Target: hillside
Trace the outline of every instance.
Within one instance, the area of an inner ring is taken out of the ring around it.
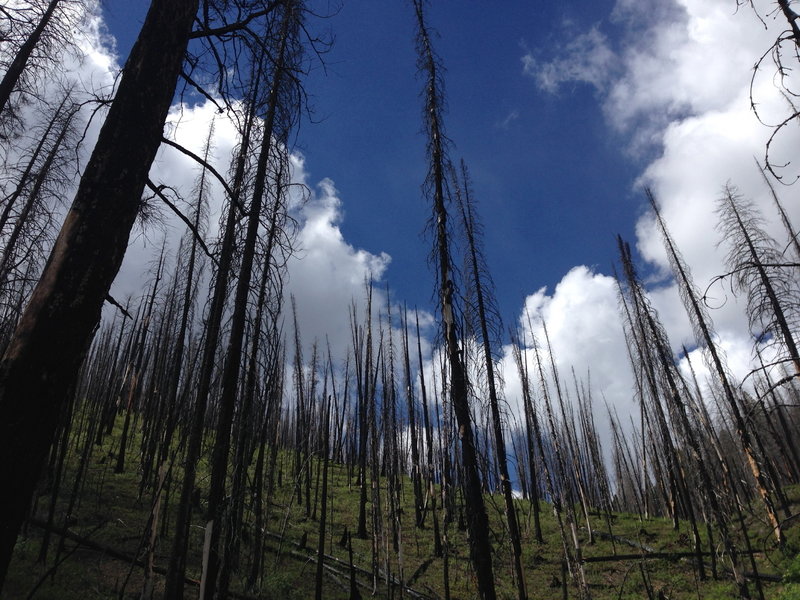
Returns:
[[[84,480],[74,489],[80,447],[77,436],[59,489],[46,562],[37,561],[44,537],[51,496],[44,492],[38,497],[36,513],[18,543],[3,598],[72,599],[141,598],[148,558],[149,518],[155,490],[146,488],[139,499],[139,474],[134,463],[122,474],[114,472],[120,442],[122,417],[112,435],[104,438],[101,446],[91,445]],[[346,532],[356,532],[359,490],[353,466],[329,464],[328,511],[324,545],[322,598],[349,598],[351,573],[362,596],[426,598],[446,598],[445,571],[451,599],[476,597],[460,498],[455,499],[454,521],[446,527],[446,557],[434,557],[433,512],[428,510],[424,528],[414,527],[411,481],[406,475],[400,478],[401,509],[396,516],[389,513],[386,477],[380,478],[380,507],[376,514],[378,535],[364,539],[352,535],[353,569],[349,563]],[[722,563],[717,566],[718,579],[712,579],[710,556],[704,556],[707,581],[698,581],[693,555],[690,527],[683,520],[676,531],[668,518],[640,518],[636,515],[593,512],[590,520],[595,539],[592,544],[585,522],[580,523],[579,537],[588,587],[593,599],[723,599],[735,596],[735,585]],[[322,463],[315,457],[307,464],[312,476],[312,496],[298,504],[292,472],[293,454],[283,449],[276,454],[275,487],[263,533],[254,530],[254,505],[246,503],[237,573],[233,576],[231,598],[313,598],[320,528]],[[564,570],[563,549],[552,505],[541,502],[542,544],[533,538],[531,502],[517,498],[516,505],[522,529],[524,570],[529,597],[547,599],[578,598],[578,591]],[[786,533],[790,541],[786,553],[775,548],[765,528],[751,523],[750,534],[766,598],[797,598],[798,587],[775,582],[790,566],[789,556],[800,547],[800,528],[796,523]],[[487,495],[498,597],[514,598],[509,541],[504,528],[500,495]],[[196,598],[199,577],[208,474],[204,462],[198,471],[199,493],[192,527],[186,597]],[[153,558],[154,592],[160,594],[170,543],[169,535],[157,535]],[[180,468],[173,464],[159,513],[160,531],[168,531],[175,517],[174,495],[169,482],[178,479]],[[257,543],[263,545],[263,566],[251,586],[247,584]],[[790,489],[792,505],[800,505],[800,487]],[[71,494],[78,494],[70,517],[65,513]],[[444,514],[439,503],[436,515],[444,533]],[[141,439],[138,435],[130,446],[135,450]],[[394,536],[392,522],[400,524]]]

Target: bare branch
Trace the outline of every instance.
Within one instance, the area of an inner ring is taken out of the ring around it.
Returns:
[[[205,160],[183,146],[167,138],[162,138],[162,142],[176,149],[187,156],[191,158],[210,172],[214,177],[223,187],[228,195],[235,204],[242,214],[246,214],[246,211],[238,200],[238,195],[235,194],[228,184],[225,178],[212,166]]]
[[[178,208],[173,202],[169,200],[163,192],[166,189],[172,189],[167,186],[163,185],[156,186],[149,178],[146,184],[148,188],[166,204],[189,228],[207,256],[216,264],[218,264],[215,256],[211,253],[194,225]]]
[[[246,29],[252,36],[253,32],[246,28],[249,23],[256,19],[268,15],[279,4],[279,0],[273,0],[265,9],[251,13],[243,19],[233,23],[216,28],[210,29],[206,27],[203,23],[199,23],[201,29],[190,33],[190,39],[195,39],[214,36],[219,37]]]

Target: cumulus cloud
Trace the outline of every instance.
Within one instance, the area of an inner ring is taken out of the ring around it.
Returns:
[[[578,266],[569,271],[551,292],[543,288],[527,297],[519,323],[524,349],[524,356],[531,370],[536,363],[532,348],[534,336],[541,347],[545,345],[543,323],[546,324],[553,355],[561,380],[562,390],[571,398],[575,398],[575,387],[571,373],[573,369],[577,378],[587,385],[591,382],[595,420],[606,442],[608,415],[603,400],[614,405],[622,415],[636,411],[633,382],[618,307],[616,284],[614,278],[594,271],[584,266]],[[506,348],[502,359],[507,399],[516,413],[521,414],[521,384],[510,348]],[[547,369],[549,373],[549,357],[545,351]]]
[[[785,22],[771,18],[760,22],[755,11],[737,9],[731,0],[673,0],[669,2],[635,2],[619,0],[605,25],[595,26],[582,37],[568,39],[547,62],[527,53],[523,58],[524,73],[534,78],[542,91],[553,94],[571,82],[591,84],[603,109],[608,127],[627,137],[632,156],[656,158],[649,161],[635,184],[637,188],[648,186],[654,191],[662,213],[701,291],[725,269],[715,215],[716,201],[727,181],[737,185],[744,195],[754,200],[766,218],[768,231],[782,243],[786,238],[753,157],[763,162],[766,145],[776,126],[792,112],[781,92],[769,54],[750,85],[754,65],[785,28]],[[575,367],[579,374],[591,368],[593,386],[624,412],[631,408],[632,385],[610,280],[579,266],[566,274],[550,296],[543,289],[527,297],[525,308],[546,318],[559,367]],[[652,301],[666,327],[676,353],[684,343],[693,348],[691,328],[668,272],[668,261],[652,215],[644,211],[636,225],[636,245],[649,273]],[[712,317],[733,374],[741,380],[753,366],[753,342],[743,314],[742,301],[732,296],[730,290],[717,285],[708,289]],[[792,160],[800,143],[800,131],[794,126],[777,132],[769,154],[776,166],[789,163],[777,172],[789,183],[800,171]],[[795,225],[800,223],[800,205],[784,202]],[[757,13],[768,15],[771,6],[766,2],[754,2]],[[694,351],[694,365],[702,379],[706,369]],[[619,32],[612,41],[603,28],[613,26]],[[778,185],[786,200],[795,189]],[[761,122],[752,111],[751,99],[756,103]],[[591,49],[598,50],[597,59],[587,55]]]
[[[378,288],[391,259],[385,252],[374,253],[356,248],[344,239],[339,225],[343,217],[343,204],[332,180],[325,178],[310,189],[310,198],[300,211],[300,228],[297,238],[298,250],[289,261],[288,292],[294,296],[302,319],[307,342],[312,342],[307,338],[312,336],[322,343],[326,335],[340,356],[350,339],[348,315],[349,307],[354,300],[363,305],[366,299],[366,284],[372,279]],[[374,294],[373,301],[376,306],[385,306],[385,296],[379,288]],[[297,180],[306,181],[305,172],[296,174]]]

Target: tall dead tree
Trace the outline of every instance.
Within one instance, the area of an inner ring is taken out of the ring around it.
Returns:
[[[358,448],[359,492],[359,505],[356,536],[362,539],[367,539],[367,511],[366,507],[368,495],[367,491],[368,439],[370,433],[374,428],[374,423],[372,417],[374,409],[374,389],[371,384],[374,379],[373,369],[372,314],[372,281],[366,285],[367,298],[365,318],[366,324],[366,332],[357,323],[357,311],[354,303],[351,309],[351,325],[352,329],[357,401],[358,425]],[[377,456],[372,458],[377,461]]]
[[[730,272],[734,291],[745,294],[747,298],[747,313],[751,331],[759,342],[773,336],[782,342],[796,373],[800,374],[800,356],[793,331],[796,327],[797,316],[791,313],[798,301],[798,291],[795,281],[794,268],[786,265],[775,241],[766,232],[763,221],[753,203],[745,200],[732,185],[726,185],[718,202],[719,230],[728,247],[726,264]]]
[[[772,489],[762,462],[770,459],[758,456],[751,428],[745,419],[743,411],[727,372],[721,353],[714,338],[708,316],[700,301],[689,272],[671,237],[652,193],[648,188],[647,196],[654,211],[657,221],[686,311],[692,324],[697,341],[702,347],[710,369],[721,386],[726,406],[731,417],[759,494],[762,498],[769,522],[778,541],[782,544],[784,539],[782,529],[772,497]]]
[[[436,503],[437,494],[435,488],[435,468],[433,438],[433,427],[431,423],[428,401],[427,389],[425,381],[424,364],[422,353],[419,320],[419,314],[415,310],[415,319],[417,343],[417,353],[421,400],[422,404],[423,424],[425,432],[426,466],[426,472],[427,492],[430,503],[434,529],[434,557],[442,557],[442,542]]]
[[[527,597],[522,563],[522,552],[519,527],[514,503],[500,409],[500,404],[495,367],[497,340],[497,333],[502,330],[492,293],[492,281],[479,245],[482,237],[482,229],[475,213],[473,197],[468,173],[465,163],[461,161],[460,176],[454,174],[454,182],[456,186],[456,198],[467,245],[467,267],[470,288],[473,294],[483,355],[482,365],[485,369],[486,382],[488,387],[494,445],[494,452],[499,471],[501,491],[503,495],[507,524],[512,547],[513,564],[519,600],[523,600]],[[490,325],[494,325],[494,335],[490,335]]]
[[[250,152],[256,116],[255,90],[259,87],[260,71],[256,71],[251,93],[246,104],[239,146],[234,162],[233,182],[229,189],[229,196],[218,257],[216,272],[210,291],[211,298],[207,317],[200,370],[197,377],[194,409],[188,435],[187,448],[184,459],[184,470],[172,547],[166,577],[164,599],[179,600],[183,597],[183,590],[192,511],[192,498],[195,488],[196,471],[205,432],[205,418],[221,331],[230,274],[232,267],[240,200],[245,178],[247,159]]]
[[[0,121],[5,120],[5,113],[9,107],[9,101],[13,92],[17,89],[26,69],[30,64],[36,48],[40,43],[54,18],[59,5],[68,4],[68,0],[50,0],[44,5],[40,16],[34,27],[19,46],[8,66],[0,84]],[[49,30],[58,30],[60,27],[50,27]]]
[[[16,537],[29,505],[43,461],[53,439],[62,403],[66,400],[97,325],[104,300],[122,262],[150,167],[161,141],[164,123],[172,100],[199,0],[153,0],[138,38],[125,65],[120,83],[72,204],[43,273],[0,364],[0,480],[16,483],[0,500],[0,510],[4,516],[0,531],[0,586],[4,580]]]
[[[280,123],[280,115],[292,115],[287,99],[291,101],[295,95],[286,91],[294,85],[299,54],[297,39],[303,9],[296,0],[284,0],[278,18],[280,23],[276,51],[273,57],[274,67],[263,117],[262,141],[254,179],[252,196],[247,215],[247,228],[242,251],[231,320],[231,327],[221,381],[222,392],[212,462],[212,470],[208,506],[207,538],[209,554],[201,585],[201,597],[211,597],[211,593],[223,599],[227,594],[226,584],[217,589],[217,578],[222,559],[219,543],[224,507],[225,486],[230,450],[231,430],[239,385],[239,373],[243,354],[245,327],[248,315],[248,299],[264,205],[269,193],[268,173],[270,169],[285,170],[285,160],[282,156],[289,133],[289,123]],[[268,217],[271,224],[278,223],[278,213],[285,208],[282,188],[274,192],[272,209]],[[272,247],[277,233],[272,226],[265,250],[265,268],[270,268]],[[221,584],[227,583],[227,576],[220,579]],[[225,568],[231,568],[227,562]]]
[[[416,406],[409,350],[408,327],[408,317],[407,310],[404,306],[402,318],[402,336],[404,379],[406,394],[408,417],[408,426],[410,434],[411,471],[412,486],[414,495],[415,525],[421,529],[424,524],[424,503],[422,489],[422,475],[420,465]]]
[[[760,173],[765,184],[769,190],[769,192],[786,233],[787,247],[784,251],[784,255],[788,247],[792,247],[795,259],[800,261],[800,240],[798,237],[799,233],[795,228],[791,222],[781,201],[780,200],[773,183],[770,179],[765,169],[756,158],[756,165]]]
[[[707,457],[695,427],[690,421],[686,387],[672,359],[666,334],[646,296],[633,264],[629,246],[618,237],[621,258],[635,317],[629,325],[633,328],[637,328],[639,332],[631,331],[636,351],[641,361],[649,363],[648,374],[653,374],[648,378],[652,387],[666,383],[667,389],[662,393],[672,409],[668,412],[677,422],[674,426],[688,447],[700,480],[701,501],[710,508],[709,515],[715,521],[731,564],[732,570],[741,594],[746,594],[746,585],[729,527],[727,514],[719,499],[720,495],[709,470]],[[684,496],[684,502],[693,530],[700,578],[704,579],[703,563],[693,506],[694,502],[690,497],[689,482],[681,467],[681,492]],[[680,464],[682,456],[672,448],[670,439],[663,448],[666,453],[674,455],[674,460]],[[723,474],[728,480],[729,472],[723,468]],[[657,379],[654,374],[656,370],[660,373]],[[733,482],[727,482],[731,488]]]
[[[446,178],[449,162],[447,157],[442,118],[444,107],[443,85],[439,61],[434,51],[424,17],[423,0],[414,0],[417,23],[417,45],[419,70],[425,76],[424,103],[424,118],[428,143],[429,170],[426,179],[425,190],[433,205],[433,219],[435,230],[435,246],[433,254],[437,270],[440,317],[449,369],[449,395],[458,424],[464,475],[463,488],[467,511],[471,560],[477,577],[479,596],[485,600],[495,599],[495,592],[491,548],[489,540],[488,519],[481,491],[476,450],[469,404],[467,377],[463,362],[457,329],[456,290],[450,254],[450,235],[448,227],[448,194]]]

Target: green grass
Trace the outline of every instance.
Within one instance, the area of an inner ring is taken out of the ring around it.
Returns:
[[[53,570],[59,538],[54,536],[46,565],[36,562],[43,531],[32,525],[20,537],[2,598],[26,598],[35,585],[42,582],[33,598],[46,599],[72,599],[117,598],[125,585],[124,598],[140,598],[144,570],[66,539],[57,570]],[[136,556],[149,514],[153,491],[147,490],[139,501],[138,436],[134,436],[128,451],[127,472],[114,474],[114,458],[120,434],[120,425],[101,447],[95,447],[80,502],[69,529],[76,534],[127,555]],[[246,592],[255,597],[288,599],[313,597],[319,521],[306,516],[305,506],[293,502],[292,453],[281,452],[277,463],[283,477],[270,506],[264,571],[256,589]],[[622,560],[585,563],[585,573],[594,599],[646,599],[646,577],[656,597],[710,600],[735,597],[734,583],[725,575],[719,580],[698,581],[695,570],[687,560]],[[444,597],[444,562],[433,556],[432,520],[429,513],[425,529],[414,528],[411,483],[403,478],[400,541],[401,555],[394,552],[388,534],[380,539],[379,569],[388,565],[393,576],[407,581],[416,573],[411,588],[430,597]],[[530,501],[516,501],[523,535],[523,561],[529,597],[547,600],[562,599],[562,545],[551,505],[541,502],[544,544],[535,543]],[[345,528],[356,533],[359,487],[343,465],[330,465],[328,530],[324,550],[347,564],[347,552],[337,544]],[[800,540],[800,526],[787,530],[789,553],[775,551],[765,528],[753,524],[753,546],[769,550],[758,558],[761,572],[786,575],[783,583],[765,583],[766,598],[800,599],[800,560],[795,556]],[[620,514],[613,519],[613,535],[648,545],[661,552],[692,551],[691,533],[687,524],[674,531],[671,520],[656,518],[641,520],[636,515]],[[500,496],[487,496],[498,598],[516,598],[509,542],[503,526]],[[466,533],[453,522],[448,529],[450,588],[452,598],[474,598],[476,588],[470,565]],[[198,580],[209,469],[203,460],[197,469],[202,505],[194,514],[188,576]],[[638,549],[599,537],[590,545],[585,527],[579,531],[585,558],[636,553]],[[260,537],[250,527],[242,539],[242,575],[234,575],[232,589],[244,593],[244,575],[248,570],[250,552]],[[352,538],[355,565],[372,570],[372,541]],[[56,512],[56,525],[64,525],[66,499],[74,479],[75,457],[73,453]],[[171,532],[181,470],[175,465],[168,514]],[[347,598],[349,593],[329,577],[325,579],[324,598]],[[171,541],[167,536],[158,541],[155,564],[166,568]],[[37,503],[37,517],[44,519],[50,496],[42,495]],[[591,525],[597,532],[607,532],[606,519],[594,516]],[[382,515],[387,516],[385,478],[381,478]],[[385,597],[389,594],[381,577],[375,595]],[[160,597],[164,577],[155,578],[155,597]],[[197,587],[187,586],[186,598],[196,598]],[[790,489],[793,502],[800,500],[800,488]],[[578,598],[577,587],[568,585],[569,598]],[[308,549],[302,550],[295,545],[306,535]],[[364,597],[369,596],[372,582],[360,577],[370,588],[361,590]],[[317,465],[313,465],[312,504]],[[252,514],[246,509],[246,519],[252,524]],[[338,582],[347,588],[346,574]]]

